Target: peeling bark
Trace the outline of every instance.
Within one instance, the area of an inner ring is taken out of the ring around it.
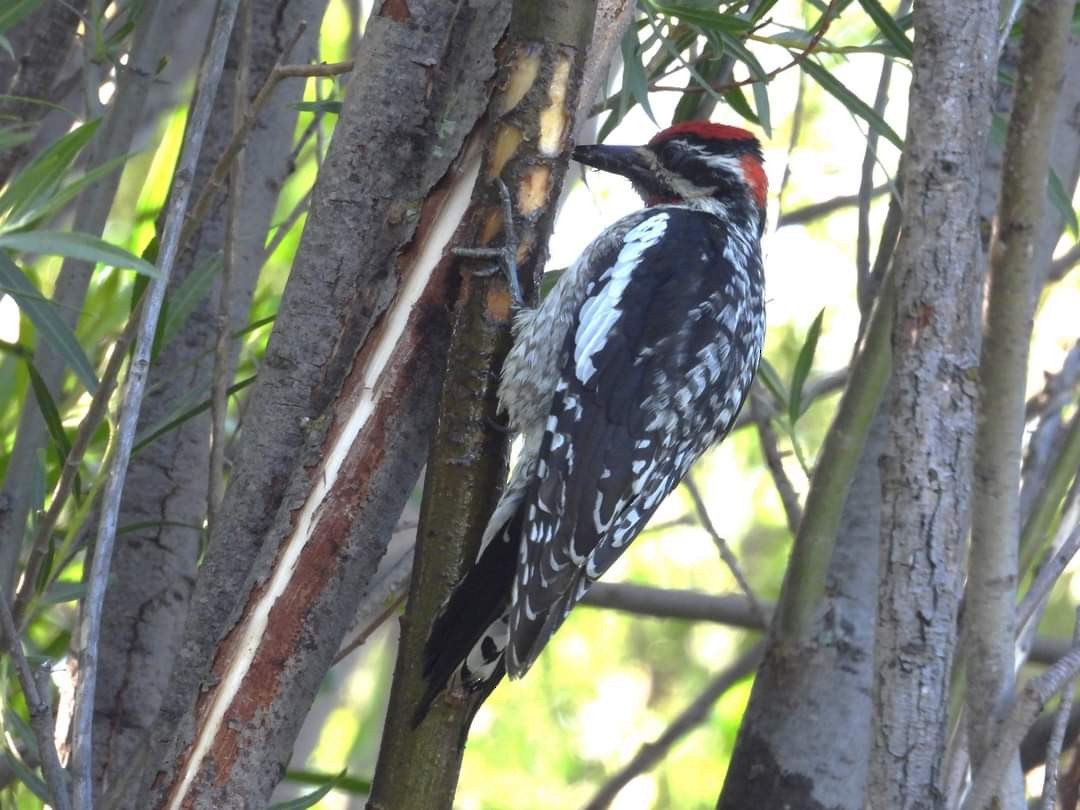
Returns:
[[[413,717],[426,686],[421,670],[423,651],[433,620],[460,577],[476,559],[481,535],[506,477],[507,436],[492,428],[498,373],[509,344],[511,303],[504,283],[469,277],[460,292],[438,422],[426,477],[415,564],[381,748],[369,808],[381,810],[406,810],[413,807],[451,808],[470,722],[489,690],[473,695],[468,701],[436,699],[427,720],[416,728]],[[500,177],[511,191],[519,275],[528,298],[537,288],[571,146],[571,134],[586,50],[593,27],[594,2],[546,3],[515,2],[497,93],[489,108],[490,132],[481,176],[487,181],[478,189],[471,243],[487,244],[503,233],[502,213],[490,181]]]
[[[262,807],[291,753],[292,741],[380,557],[425,456],[449,336],[449,306],[458,282],[441,253],[456,226],[460,188],[471,191],[476,165],[466,144],[487,101],[496,45],[506,25],[497,3],[482,2],[456,12],[453,3],[411,1],[387,5],[370,20],[358,52],[341,115],[312,196],[312,209],[258,380],[252,393],[236,467],[198,581],[182,650],[158,727],[145,807]]]
[[[164,697],[194,585],[207,497],[209,414],[198,415],[143,449],[131,462],[119,524],[143,526],[118,538],[105,607],[95,721],[95,778],[102,792],[111,791],[127,774],[145,744]],[[263,244],[280,188],[291,169],[288,163],[297,112],[290,106],[301,98],[303,83],[296,80],[280,88],[249,138],[243,158],[247,163],[236,264],[232,270],[229,332],[243,327],[262,262]],[[163,348],[151,369],[150,388],[139,419],[143,428],[158,424],[193,393],[209,395],[216,332],[216,288],[191,315],[181,330]],[[259,88],[301,20],[321,19],[326,0],[294,0],[281,8],[277,0],[258,0],[252,7],[251,95]],[[232,138],[232,115],[237,59],[228,59],[193,186],[201,190],[217,160]],[[225,242],[225,199],[218,199],[196,230],[176,266],[170,286],[173,292],[193,271],[216,259]],[[314,54],[318,27],[310,26],[289,57],[294,62],[307,62]],[[235,31],[230,50],[237,53],[239,32]],[[128,782],[120,790],[138,787]]]

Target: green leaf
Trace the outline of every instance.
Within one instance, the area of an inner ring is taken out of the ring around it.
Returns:
[[[39,334],[50,346],[71,368],[87,390],[91,392],[96,391],[98,383],[95,372],[73,332],[59,316],[51,302],[43,296],[36,287],[4,251],[0,251],[0,289],[12,295],[20,309],[33,323]]]
[[[761,125],[754,111],[750,106],[745,96],[741,87],[731,87],[722,94],[727,104],[741,116],[756,125]]]
[[[744,33],[752,29],[752,22],[739,17],[707,10],[703,8],[691,7],[678,4],[661,3],[645,0],[644,6],[661,15],[678,18],[684,22],[697,25],[708,31],[723,31],[735,34]]]
[[[0,9],[0,32],[7,30],[34,11],[43,0],[6,0],[6,8]]]
[[[57,406],[45,382],[29,357],[24,357],[32,390],[49,433],[60,452],[61,462],[65,460],[71,448],[70,442],[63,427]]]
[[[559,279],[564,275],[565,269],[546,271],[541,277],[540,286],[540,293],[539,297],[541,301],[545,299]]]
[[[296,783],[321,786],[329,779],[334,778],[334,774],[301,770],[288,770],[283,781]],[[336,789],[343,792],[361,795],[371,793],[371,779],[338,775]]]
[[[751,15],[750,20],[751,24],[756,24],[766,16],[776,4],[778,0],[763,0],[765,1],[758,4]]]
[[[52,801],[47,787],[42,779],[38,777],[36,773],[26,766],[20,759],[5,748],[3,754],[9,767],[19,781],[28,788],[41,802],[48,804]]]
[[[343,102],[338,100],[323,100],[321,101],[304,101],[295,103],[290,106],[299,111],[304,112],[320,113],[338,115],[342,110]]]
[[[777,410],[781,410],[783,406],[789,399],[786,386],[781,378],[769,361],[762,359],[760,362],[758,372],[758,378],[773,397]]]
[[[888,40],[902,57],[910,61],[913,55],[913,45],[901,29],[892,16],[877,0],[859,0],[860,5],[874,21],[883,37]]]
[[[23,212],[39,204],[53,193],[64,173],[68,170],[79,152],[93,136],[101,121],[97,119],[84,124],[60,138],[37,157],[11,181],[0,197],[0,213],[8,212],[8,221],[18,219]]]
[[[20,212],[18,216],[10,215],[4,225],[4,231],[13,231],[31,225],[35,222],[49,216],[63,208],[74,198],[83,191],[120,167],[136,153],[129,153],[112,159],[86,173],[77,180],[69,183]]]
[[[33,127],[22,124],[18,124],[0,129],[0,151],[7,150],[29,141],[33,139],[35,133]]]
[[[889,140],[899,149],[903,149],[903,141],[899,136],[877,112],[845,87],[822,66],[811,59],[807,59],[801,63],[802,69],[827,91],[843,104],[853,114],[863,119],[881,135]]]
[[[1054,170],[1050,169],[1048,177],[1048,195],[1053,206],[1062,216],[1065,224],[1074,239],[1080,239],[1080,225],[1075,211],[1072,206],[1072,202],[1060,178]]]
[[[277,803],[271,806],[270,810],[302,810],[313,807],[325,796],[331,791],[346,774],[346,770],[342,770],[337,776],[333,777],[319,788],[312,792],[296,799]]]
[[[653,123],[659,125],[649,103],[649,96],[648,81],[643,61],[642,50],[639,46],[636,37],[623,36],[622,44],[624,67],[623,82],[624,88],[635,102],[641,105],[644,111]]]
[[[812,367],[815,352],[822,328],[824,313],[823,308],[811,324],[798,357],[793,371],[788,402],[788,413],[790,425],[794,426],[804,411],[803,392],[806,380]]]
[[[223,258],[219,252],[206,260],[192,271],[174,291],[167,296],[162,318],[160,345],[165,346],[180,330],[194,311],[209,292],[217,275],[223,269]]]
[[[83,598],[86,592],[87,587],[85,583],[77,581],[60,581],[53,584],[42,596],[41,601],[46,604],[61,604],[78,600]]]
[[[767,137],[772,137],[771,122],[771,114],[770,109],[767,83],[758,81],[751,84],[754,96],[758,122],[764,131]]]
[[[0,246],[23,252],[47,255],[59,255],[118,268],[129,268],[152,278],[161,278],[155,266],[128,251],[89,234],[46,230],[32,230],[13,233],[0,233]]]

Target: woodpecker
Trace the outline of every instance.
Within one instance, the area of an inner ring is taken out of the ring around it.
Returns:
[[[478,557],[437,617],[426,647],[423,670],[427,688],[414,720],[420,723],[438,694],[446,689],[478,706],[504,675],[522,677],[574,605],[624,551],[697,458],[730,430],[745,400],[760,359],[765,331],[764,283],[760,244],[765,222],[767,184],[760,145],[752,134],[736,127],[692,121],[663,130],[644,146],[578,145],[572,157],[581,164],[628,177],[646,205],[602,231],[564,274],[538,308],[520,308],[513,324],[514,343],[502,368],[498,399],[512,430],[522,436],[522,446],[512,476],[486,527]]]

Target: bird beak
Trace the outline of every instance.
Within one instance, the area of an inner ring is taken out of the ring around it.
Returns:
[[[655,183],[655,158],[649,149],[645,147],[594,145],[582,145],[575,148],[572,155],[574,160],[585,165],[624,176],[641,189],[651,190]]]

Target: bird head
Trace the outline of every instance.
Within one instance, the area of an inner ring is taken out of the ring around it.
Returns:
[[[728,217],[742,213],[763,229],[766,205],[767,183],[760,144],[754,135],[740,128],[700,121],[675,124],[659,133],[643,146],[582,145],[574,149],[573,158],[580,163],[627,177],[647,205],[666,204],[683,204]]]

